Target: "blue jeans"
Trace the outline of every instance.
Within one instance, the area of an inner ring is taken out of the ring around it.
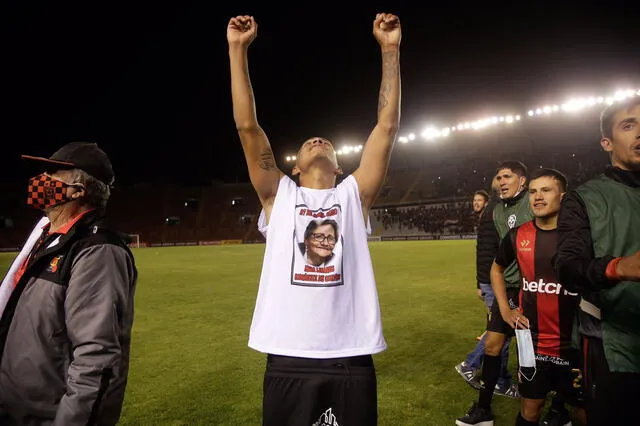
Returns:
[[[472,352],[468,354],[465,360],[467,367],[474,369],[479,369],[481,368],[485,347],[486,333],[477,344]],[[507,338],[501,352],[501,356],[502,360],[501,365],[501,375],[498,381],[498,385],[503,386],[510,384],[511,380],[511,375],[508,370],[508,365],[509,349],[511,338]],[[479,283],[480,288],[484,299],[485,304],[489,311],[495,300],[495,296],[490,284],[483,283]]]

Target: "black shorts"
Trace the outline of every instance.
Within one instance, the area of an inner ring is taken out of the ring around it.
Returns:
[[[268,355],[263,390],[263,426],[277,426],[346,425],[373,426],[377,425],[377,382],[373,360],[371,355],[345,358],[315,359]]]
[[[533,373],[533,368],[523,368],[524,376],[519,370],[518,375],[518,390],[523,398],[532,399],[545,399],[549,392],[554,391],[562,397],[567,404],[576,407],[580,407],[584,406],[581,379],[582,374],[575,363],[557,359],[550,361],[543,361],[537,355],[535,376]],[[530,378],[533,375],[531,382],[526,377]]]
[[[487,331],[489,331],[506,335],[507,337],[511,337],[515,335],[514,329],[509,324],[504,321],[500,312],[499,304],[495,300],[491,307],[489,314],[487,326]],[[520,290],[513,288],[507,288],[507,298],[511,309],[515,309],[519,307],[519,296]]]

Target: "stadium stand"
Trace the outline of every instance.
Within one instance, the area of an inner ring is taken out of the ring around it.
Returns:
[[[536,122],[520,124],[516,127],[473,132],[443,143],[429,143],[397,144],[391,159],[389,172],[371,216],[374,236],[442,236],[472,232],[470,199],[476,189],[488,189],[497,164],[506,159],[521,160],[531,169],[538,167],[552,167],[561,170],[569,177],[572,188],[604,170],[609,160],[597,144],[600,135],[592,126],[585,126],[583,120],[568,118],[542,126]],[[140,184],[114,188],[109,206],[109,216],[119,230],[139,236],[140,245],[217,244],[221,242],[264,242],[256,226],[260,208],[259,201],[250,183],[228,184],[217,182],[208,185],[184,187],[173,185]],[[25,204],[24,195],[26,185],[1,182],[0,189],[5,196],[0,204],[0,248],[11,250],[20,246],[40,214]],[[359,158],[358,154],[339,156],[346,176],[355,169]]]

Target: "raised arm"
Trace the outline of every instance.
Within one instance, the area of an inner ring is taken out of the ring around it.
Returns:
[[[382,78],[379,95],[378,108],[378,120],[364,147],[359,166],[353,174],[358,184],[365,217],[376,200],[386,176],[390,156],[397,134],[400,118],[400,78],[399,49],[401,38],[401,28],[399,19],[396,15],[382,13],[376,16],[373,25],[373,33],[381,48],[382,62]]]
[[[253,91],[249,75],[247,50],[250,44],[256,38],[258,26],[253,17],[249,16],[238,16],[230,19],[227,29],[227,37],[229,48],[232,100],[235,124],[241,141],[248,168],[250,179],[265,210],[269,219],[271,209],[277,190],[279,181],[283,174],[276,166],[275,159],[268,138],[258,123]]]

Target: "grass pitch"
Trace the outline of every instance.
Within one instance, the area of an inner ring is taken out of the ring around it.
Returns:
[[[261,393],[265,356],[247,347],[248,334],[256,296],[264,244],[228,246],[151,248],[134,250],[139,271],[130,374],[121,425],[261,425]],[[485,323],[485,308],[475,295],[475,241],[410,241],[370,243],[379,292],[384,332],[389,348],[374,358],[378,376],[379,425],[454,425],[456,417],[462,416],[477,395],[460,377],[453,368],[476,345],[475,337],[483,331]],[[495,396],[493,408],[497,424],[513,424],[518,410],[518,401]],[[0,269],[4,274],[15,254],[0,254]]]

